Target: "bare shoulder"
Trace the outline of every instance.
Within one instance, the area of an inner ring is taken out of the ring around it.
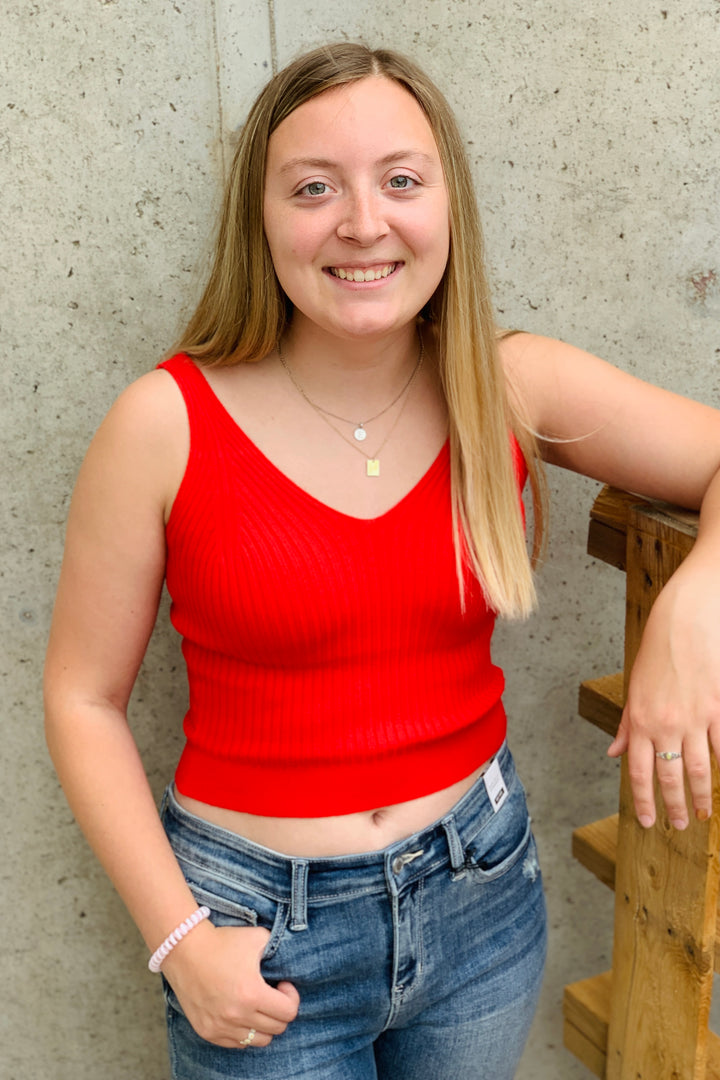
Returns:
[[[498,352],[507,383],[509,393],[536,431],[541,430],[543,422],[543,400],[547,387],[557,382],[557,364],[565,350],[573,348],[557,340],[524,331],[505,332],[498,342]]]
[[[88,536],[102,528],[110,535],[122,521],[123,528],[141,517],[147,522],[162,519],[182,476],[189,440],[183,401],[171,378],[165,372],[155,371],[143,376],[125,389],[115,401],[93,437],[79,472],[72,501],[68,527],[70,535]]]
[[[159,442],[187,426],[187,416],[184,403],[178,385],[169,373],[160,368],[143,375],[132,383],[121,393],[112,406],[99,430],[108,429],[117,436],[128,435],[145,443],[149,440]]]
[[[540,440],[542,453],[547,461],[625,489],[694,508],[698,506],[709,481],[720,464],[720,412],[708,406],[648,383],[584,350],[557,340],[530,334],[517,334],[500,341],[500,352],[511,393],[517,394]]]
[[[185,466],[189,450],[189,434],[186,408],[178,386],[169,374],[162,370],[155,370],[144,375],[129,385],[114,402],[92,441],[81,471],[80,480],[96,477],[97,481],[120,486],[131,484],[139,497],[144,492],[169,504],[178,488]]]
[[[503,335],[498,342],[498,352],[507,377],[521,382],[532,381],[573,356],[584,355],[582,350],[557,339],[524,331],[512,331]]]
[[[125,703],[154,622],[165,569],[165,525],[174,494],[182,478],[188,440],[184,403],[173,379],[164,371],[154,371],[133,382],[116,400],[93,438],[78,476],[68,518],[65,547],[48,654],[49,683],[70,693],[89,693],[96,699]]]
[[[617,419],[626,406],[629,414],[644,407],[651,408],[665,393],[640,380],[588,351],[560,340],[524,332],[507,336],[500,343],[500,355],[511,393],[517,395],[536,432],[551,439],[572,439],[586,436],[592,431]]]

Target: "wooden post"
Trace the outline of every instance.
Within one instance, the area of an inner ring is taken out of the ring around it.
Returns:
[[[713,763],[713,814],[706,824],[692,820],[688,829],[679,833],[670,826],[657,785],[658,819],[654,828],[645,831],[636,821],[626,762],[622,763],[619,814],[577,829],[573,836],[573,855],[615,892],[615,929],[612,971],[568,986],[565,991],[565,1044],[596,1076],[610,1080],[720,1080],[720,1038],[707,1028],[714,970],[720,972],[720,916],[717,903],[720,872],[720,784],[718,767]],[[592,510],[588,553],[627,572],[625,672],[586,681],[580,689],[579,713],[610,735],[616,732],[627,690],[627,683],[650,609],[662,587],[690,551],[696,534],[697,516],[674,508],[650,504],[624,492],[603,489]]]
[[[680,833],[669,824],[656,783],[658,819],[654,827],[646,831],[636,821],[626,762],[622,763],[615,891],[615,923],[610,1021],[608,1039],[607,1080],[705,1080],[709,1007],[711,1002],[719,868],[720,815],[717,808],[708,823],[700,824],[692,818],[688,829]],[[684,529],[679,521],[670,522],[664,512],[648,507],[631,509],[628,517],[626,559],[627,585],[625,645],[625,689],[650,609],[660,590],[691,549],[695,530]],[[715,769],[714,800],[720,799]]]

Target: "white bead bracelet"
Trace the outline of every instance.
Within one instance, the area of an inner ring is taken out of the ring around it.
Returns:
[[[149,970],[154,973],[158,973],[164,960],[176,945],[196,926],[210,915],[210,909],[206,906],[201,906],[190,916],[176,927],[152,955],[148,963]]]

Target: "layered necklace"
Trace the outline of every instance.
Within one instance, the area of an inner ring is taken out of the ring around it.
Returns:
[[[420,347],[417,361],[406,382],[392,400],[378,412],[364,420],[356,420],[343,417],[324,408],[310,398],[291,369],[282,353],[279,341],[277,347],[279,359],[292,384],[305,401],[328,426],[349,445],[360,453],[366,460],[366,476],[371,477],[380,476],[380,465],[379,456],[396,427],[408,402],[411,388],[421,368],[424,357],[424,344],[420,336]],[[364,443],[367,436],[366,425],[380,418],[403,398],[402,404],[394,420],[382,441],[373,454],[368,454],[359,443]],[[353,427],[352,438],[348,436],[334,424],[333,419],[349,425]]]

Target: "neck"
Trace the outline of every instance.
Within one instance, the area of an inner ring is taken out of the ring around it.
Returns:
[[[285,335],[282,345],[283,356],[296,378],[311,397],[316,397],[323,403],[338,404],[343,401],[356,406],[361,403],[371,410],[375,406],[381,406],[411,372],[417,363],[420,349],[420,335],[414,326],[407,327],[391,337],[372,341],[342,340],[315,333],[310,329],[293,324]]]

